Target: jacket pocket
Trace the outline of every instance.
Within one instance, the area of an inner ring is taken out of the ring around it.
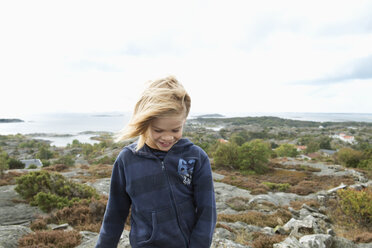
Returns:
[[[155,212],[150,212],[136,211],[132,210],[131,221],[130,242],[136,244],[140,246],[146,244],[150,242],[154,239],[157,227],[156,221]]]
[[[155,239],[157,230],[157,228],[156,213],[152,211],[151,216],[152,222],[151,220],[152,226],[152,230],[147,232],[147,233],[151,233],[150,234],[147,239],[145,236],[143,241],[139,241],[142,239],[137,239],[138,241],[138,245],[141,246],[151,243]]]
[[[131,242],[135,242],[134,248],[135,247],[185,247],[185,239],[182,234],[180,227],[177,223],[177,218],[172,208],[167,208],[167,209],[156,211],[151,212],[151,222],[147,223],[138,223],[138,219],[143,219],[143,218],[133,217],[137,222],[134,226],[131,232],[132,237]],[[143,214],[139,215],[142,217]],[[149,217],[144,218],[149,219]]]

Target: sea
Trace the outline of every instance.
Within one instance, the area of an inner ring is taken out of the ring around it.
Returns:
[[[75,139],[79,140],[80,142],[93,144],[98,142],[91,137],[97,136],[99,132],[106,132],[117,133],[130,121],[131,113],[127,112],[106,112],[104,113],[59,113],[33,114],[11,117],[24,120],[24,122],[12,123],[0,123],[0,135],[15,134],[32,134],[33,138],[49,140],[53,146],[62,147],[70,143]],[[271,116],[296,120],[325,122],[329,121],[334,122],[344,122],[348,121],[363,122],[372,122],[372,113],[312,113],[290,112],[248,112],[244,113],[221,113],[224,117]],[[192,119],[198,116],[212,113],[191,113],[189,118]]]

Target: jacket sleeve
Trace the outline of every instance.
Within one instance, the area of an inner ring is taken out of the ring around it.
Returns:
[[[192,231],[190,239],[190,248],[209,248],[211,244],[216,223],[216,207],[214,190],[213,183],[212,173],[210,164],[209,159],[205,153],[205,157],[196,169],[193,174],[194,199],[196,206],[196,223]]]
[[[100,231],[99,237],[95,248],[106,248],[117,247],[120,237],[123,231],[125,222],[128,215],[129,209],[131,204],[131,200],[125,190],[126,186],[126,181],[124,173],[124,168],[122,160],[118,157],[114,164],[112,172],[110,188],[109,197],[104,216],[104,219]]]

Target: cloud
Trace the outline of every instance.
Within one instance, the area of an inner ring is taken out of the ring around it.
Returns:
[[[351,61],[336,69],[336,71],[327,74],[321,77],[309,80],[303,80],[295,82],[295,84],[304,84],[321,85],[330,84],[343,83],[347,82],[351,80],[365,80],[372,79],[372,54],[365,57],[358,58]]]

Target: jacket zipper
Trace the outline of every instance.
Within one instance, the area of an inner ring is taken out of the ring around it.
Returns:
[[[161,164],[162,170],[166,175],[167,180],[170,191],[172,206],[174,209],[176,213],[177,223],[180,229],[182,235],[184,239],[184,241],[186,245],[187,248],[188,246],[187,238],[182,230],[180,223],[179,215],[178,212],[177,207],[175,203],[175,199],[173,191],[171,187],[171,186],[168,173],[167,172],[166,168],[164,164],[164,161],[161,161]]]

